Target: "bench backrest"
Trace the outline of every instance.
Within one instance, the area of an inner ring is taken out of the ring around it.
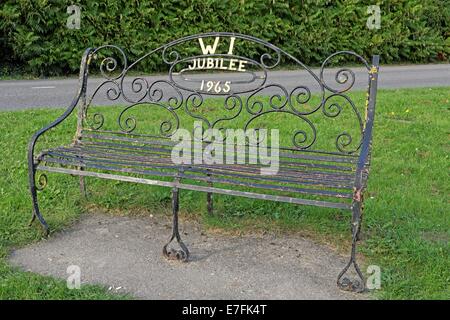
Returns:
[[[375,104],[376,85],[371,80],[378,69],[378,56],[374,56],[371,64],[358,54],[350,51],[341,51],[328,56],[317,70],[312,70],[292,55],[269,43],[251,36],[233,33],[208,33],[185,37],[166,44],[144,55],[133,63],[129,63],[126,54],[119,47],[108,45],[87,51],[86,76],[90,73],[97,77],[100,72],[101,79],[93,77],[83,82],[77,136],[89,133],[123,135],[130,137],[159,137],[169,139],[178,128],[191,129],[196,120],[204,129],[213,128],[219,129],[234,128],[250,129],[275,128],[288,131],[289,141],[283,141],[283,146],[292,150],[315,151],[358,156],[365,140],[371,140],[371,129]],[[120,104],[112,120],[107,121],[104,110],[93,105]],[[160,72],[156,75],[135,76],[137,68]],[[354,72],[350,67],[334,68],[339,63],[349,63],[357,66]],[[367,89],[367,94],[349,93],[353,89]],[[295,67],[295,72],[276,70],[286,65],[290,68]],[[369,130],[370,136],[364,135]]]

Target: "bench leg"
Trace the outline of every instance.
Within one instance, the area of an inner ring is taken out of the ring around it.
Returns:
[[[86,199],[87,197],[87,191],[86,187],[85,178],[84,176],[79,176],[79,182],[80,192],[83,198]],[[79,160],[82,165],[83,163],[83,157],[77,156],[76,156]],[[84,167],[82,166],[78,166],[77,169],[81,171],[85,170],[84,169]]]
[[[87,198],[87,194],[85,181],[84,176],[80,176],[79,178],[80,192],[82,196],[86,199]],[[82,169],[80,168],[80,170],[84,170]]]
[[[209,192],[207,194],[207,210],[209,215],[213,215],[213,194]],[[208,186],[211,187],[213,187],[213,183],[212,182],[208,182]],[[207,174],[207,175],[210,179],[211,175],[211,174]]]
[[[207,193],[207,210],[209,215],[213,215],[213,194],[211,193]]]
[[[32,199],[33,212],[32,217],[29,223],[29,226],[31,226],[37,217],[44,230],[45,236],[48,236],[49,232],[49,228],[48,225],[39,210],[37,192],[39,190],[45,187],[46,181],[47,179],[45,175],[41,175],[39,178],[39,182],[41,183],[41,188],[39,189],[36,185],[35,177],[36,173],[34,168],[29,169],[29,187]],[[42,176],[43,180],[41,178]]]
[[[338,274],[337,284],[340,289],[348,291],[361,292],[365,291],[365,280],[363,275],[356,261],[356,247],[359,235],[361,224],[361,220],[362,206],[361,202],[354,201],[352,211],[352,225],[351,229],[352,233],[352,241],[351,256],[349,261],[342,271]],[[349,276],[345,276],[345,275],[353,264],[356,274],[358,278],[351,280]]]
[[[167,244],[163,248],[163,255],[168,259],[173,260],[177,260],[185,262],[189,259],[189,250],[182,241],[179,233],[178,226],[179,197],[179,188],[172,188],[172,198],[173,220],[173,225],[172,234],[170,239]],[[181,249],[177,250],[168,247],[175,237],[180,248]]]

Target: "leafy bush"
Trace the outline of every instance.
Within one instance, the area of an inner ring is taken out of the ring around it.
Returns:
[[[368,29],[366,22],[369,16],[366,9],[374,1],[344,0],[205,0],[201,1],[187,0],[114,0],[94,1],[80,0],[76,2],[81,8],[81,29],[68,29],[65,24],[69,15],[66,11],[68,6],[75,3],[71,0],[3,0],[0,6],[0,44],[1,64],[13,63],[31,73],[41,75],[74,73],[78,68],[81,54],[86,47],[107,44],[116,44],[126,49],[131,61],[172,39],[196,33],[212,31],[225,31],[245,33],[264,39],[279,46],[309,65],[317,64],[330,53],[343,49],[353,50],[367,56],[376,53],[381,54],[383,63],[416,62],[428,62],[438,60],[448,60],[450,53],[450,6],[448,0],[378,0],[381,11],[381,29]],[[158,69],[157,65],[145,66]],[[5,69],[0,66],[0,72]]]

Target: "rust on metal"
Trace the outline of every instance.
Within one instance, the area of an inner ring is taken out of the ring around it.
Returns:
[[[354,189],[353,200],[357,202],[361,202],[362,200],[362,190],[361,188],[357,189],[356,190],[356,186]]]

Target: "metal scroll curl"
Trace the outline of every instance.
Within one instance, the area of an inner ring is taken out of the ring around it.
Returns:
[[[119,126],[124,133],[130,133],[134,132],[137,126],[137,121],[135,117],[131,116],[126,116],[126,113],[131,109],[137,106],[156,107],[161,108],[169,113],[172,118],[162,119],[160,121],[159,130],[159,134],[164,137],[170,137],[179,127],[180,122],[178,116],[173,109],[163,104],[155,102],[140,102],[131,105],[123,109],[120,114],[117,120]]]
[[[233,94],[228,96],[224,99],[224,106],[223,104],[224,109],[228,112],[234,111],[234,113],[224,117],[217,119],[212,123],[211,127],[214,128],[218,123],[222,122],[229,121],[238,117],[241,112],[243,107],[243,103],[241,97],[238,95]],[[223,128],[220,129],[223,130]]]
[[[89,108],[91,104],[93,99],[101,89],[106,91],[106,96],[109,100],[114,101],[118,99],[121,95],[122,90],[119,83],[115,80],[107,80],[97,86],[93,93],[89,99],[86,106],[83,111],[83,118],[88,127],[94,130],[97,130],[103,127],[104,121],[104,115],[98,112],[91,115],[89,112]]]
[[[237,118],[240,114],[243,108],[243,103],[242,99],[239,95],[233,94],[229,95],[224,99],[223,104],[223,108],[227,114],[222,117],[215,119],[210,120],[204,116],[200,115],[198,111],[204,104],[204,99],[202,94],[196,92],[191,94],[186,98],[185,105],[185,110],[188,115],[195,119],[200,120],[202,124],[202,128],[194,128],[193,133],[193,137],[198,140],[201,139],[206,139],[207,129],[217,129],[222,132],[225,130],[223,127],[218,127],[218,124],[222,124],[227,121]]]
[[[248,113],[255,116],[260,114],[264,112],[264,107],[269,107],[265,109],[272,110],[282,110],[287,104],[289,99],[287,90],[282,86],[278,84],[269,84],[256,90],[250,95],[246,101],[245,107]],[[268,99],[260,95],[260,93],[269,88],[278,91],[269,95]]]
[[[131,89],[131,92],[135,95],[134,99],[125,92],[125,87],[124,82],[125,76],[123,76],[120,85],[122,92],[122,93],[124,100],[130,103],[137,103],[142,101],[146,98],[149,88],[149,84],[147,79],[143,77],[137,77],[132,80],[130,85]],[[125,74],[126,76],[126,71]]]
[[[322,113],[327,117],[331,118],[335,118],[339,116],[348,104],[351,108],[352,112],[356,115],[359,127],[359,142],[354,149],[348,150],[348,147],[352,145],[353,139],[352,135],[348,132],[344,131],[337,135],[335,141],[335,146],[339,152],[344,153],[351,154],[355,152],[359,149],[362,142],[363,134],[363,121],[361,115],[359,111],[352,100],[346,95],[341,93],[334,93],[325,98],[322,104]]]
[[[93,56],[94,60],[98,59],[103,50],[105,51],[107,56],[101,60],[99,69],[101,74],[105,79],[110,80],[116,80],[122,77],[127,70],[128,64],[127,58],[124,52],[120,47],[113,45],[106,45],[99,47],[93,51]],[[121,68],[117,69],[120,65],[118,62],[116,57],[109,52],[117,52],[118,54],[117,56],[121,58],[122,64]],[[116,75],[113,74],[116,73]]]
[[[190,116],[195,119],[199,120],[206,125],[206,128],[211,128],[211,124],[207,118],[199,114],[198,113],[199,108],[203,105],[204,99],[202,94],[197,92],[196,92],[189,94],[189,96],[185,99],[184,108],[185,112]],[[195,139],[196,137],[201,139],[201,137],[196,136],[198,131],[194,127],[193,134]]]
[[[296,113],[289,110],[267,110],[269,111],[262,112],[251,117],[246,123],[244,127],[244,132],[250,128],[250,124],[259,118],[273,113],[283,113],[287,114],[292,115],[298,118],[308,125],[311,130],[311,134],[309,134],[304,130],[299,129],[294,131],[292,138],[292,143],[295,148],[303,150],[311,147],[315,143],[317,136],[316,129],[313,123],[309,119],[302,115]]]
[[[41,191],[44,190],[48,183],[48,179],[46,174],[45,173],[41,173],[37,179],[36,182],[36,189],[37,191]]]
[[[171,44],[166,45],[168,46],[164,46],[161,54],[163,61],[168,65],[172,65],[176,63],[181,59],[181,55],[175,47],[178,43],[173,43]]]
[[[315,113],[322,105],[322,102],[321,102],[309,109],[305,108],[310,102],[312,97],[311,90],[306,86],[298,86],[291,90],[289,97],[289,105],[292,111],[300,115],[307,115]]]
[[[267,69],[271,69],[279,65],[279,64],[281,60],[281,51],[279,50],[274,50],[274,54],[268,53],[267,52],[262,54],[260,57],[260,62],[262,66]]]
[[[172,83],[168,81],[164,80],[156,80],[149,86],[148,91],[149,101],[154,102],[161,102],[166,101],[168,105],[172,110],[176,110],[182,106],[184,99],[183,95],[179,89]],[[169,91],[167,89],[172,90],[175,94],[164,94]],[[163,90],[165,86],[167,90]]]
[[[126,72],[120,83],[121,92],[124,100],[130,103],[137,103],[146,101],[155,102],[167,102],[172,109],[176,109],[182,106],[183,100],[183,96],[180,90],[172,82],[165,80],[157,80],[150,83],[145,77],[135,77],[128,86],[131,87],[131,93],[126,91],[128,85],[124,83]]]
[[[331,55],[324,60],[321,66],[320,71],[320,80],[324,87],[328,90],[333,93],[343,93],[348,91],[354,86],[356,78],[355,73],[351,69],[347,68],[341,68],[334,72],[334,79],[335,83],[331,84],[327,82],[324,78],[324,71],[328,65],[333,59],[337,59],[342,56],[346,55],[350,57],[360,61],[369,71],[370,67],[367,61],[361,56],[351,51],[340,51]]]
[[[100,91],[105,93],[107,99],[111,101],[117,101],[122,95],[122,91],[121,82],[128,69],[128,61],[124,52],[120,47],[113,45],[105,45],[97,48],[92,52],[92,58],[94,61],[101,58],[99,69],[100,73],[105,80],[96,87],[91,95],[87,99],[86,104],[83,108],[83,121],[90,129],[97,130],[101,129],[103,127],[105,120],[104,115],[98,112],[91,114],[88,111],[92,103],[93,99],[97,96]]]

